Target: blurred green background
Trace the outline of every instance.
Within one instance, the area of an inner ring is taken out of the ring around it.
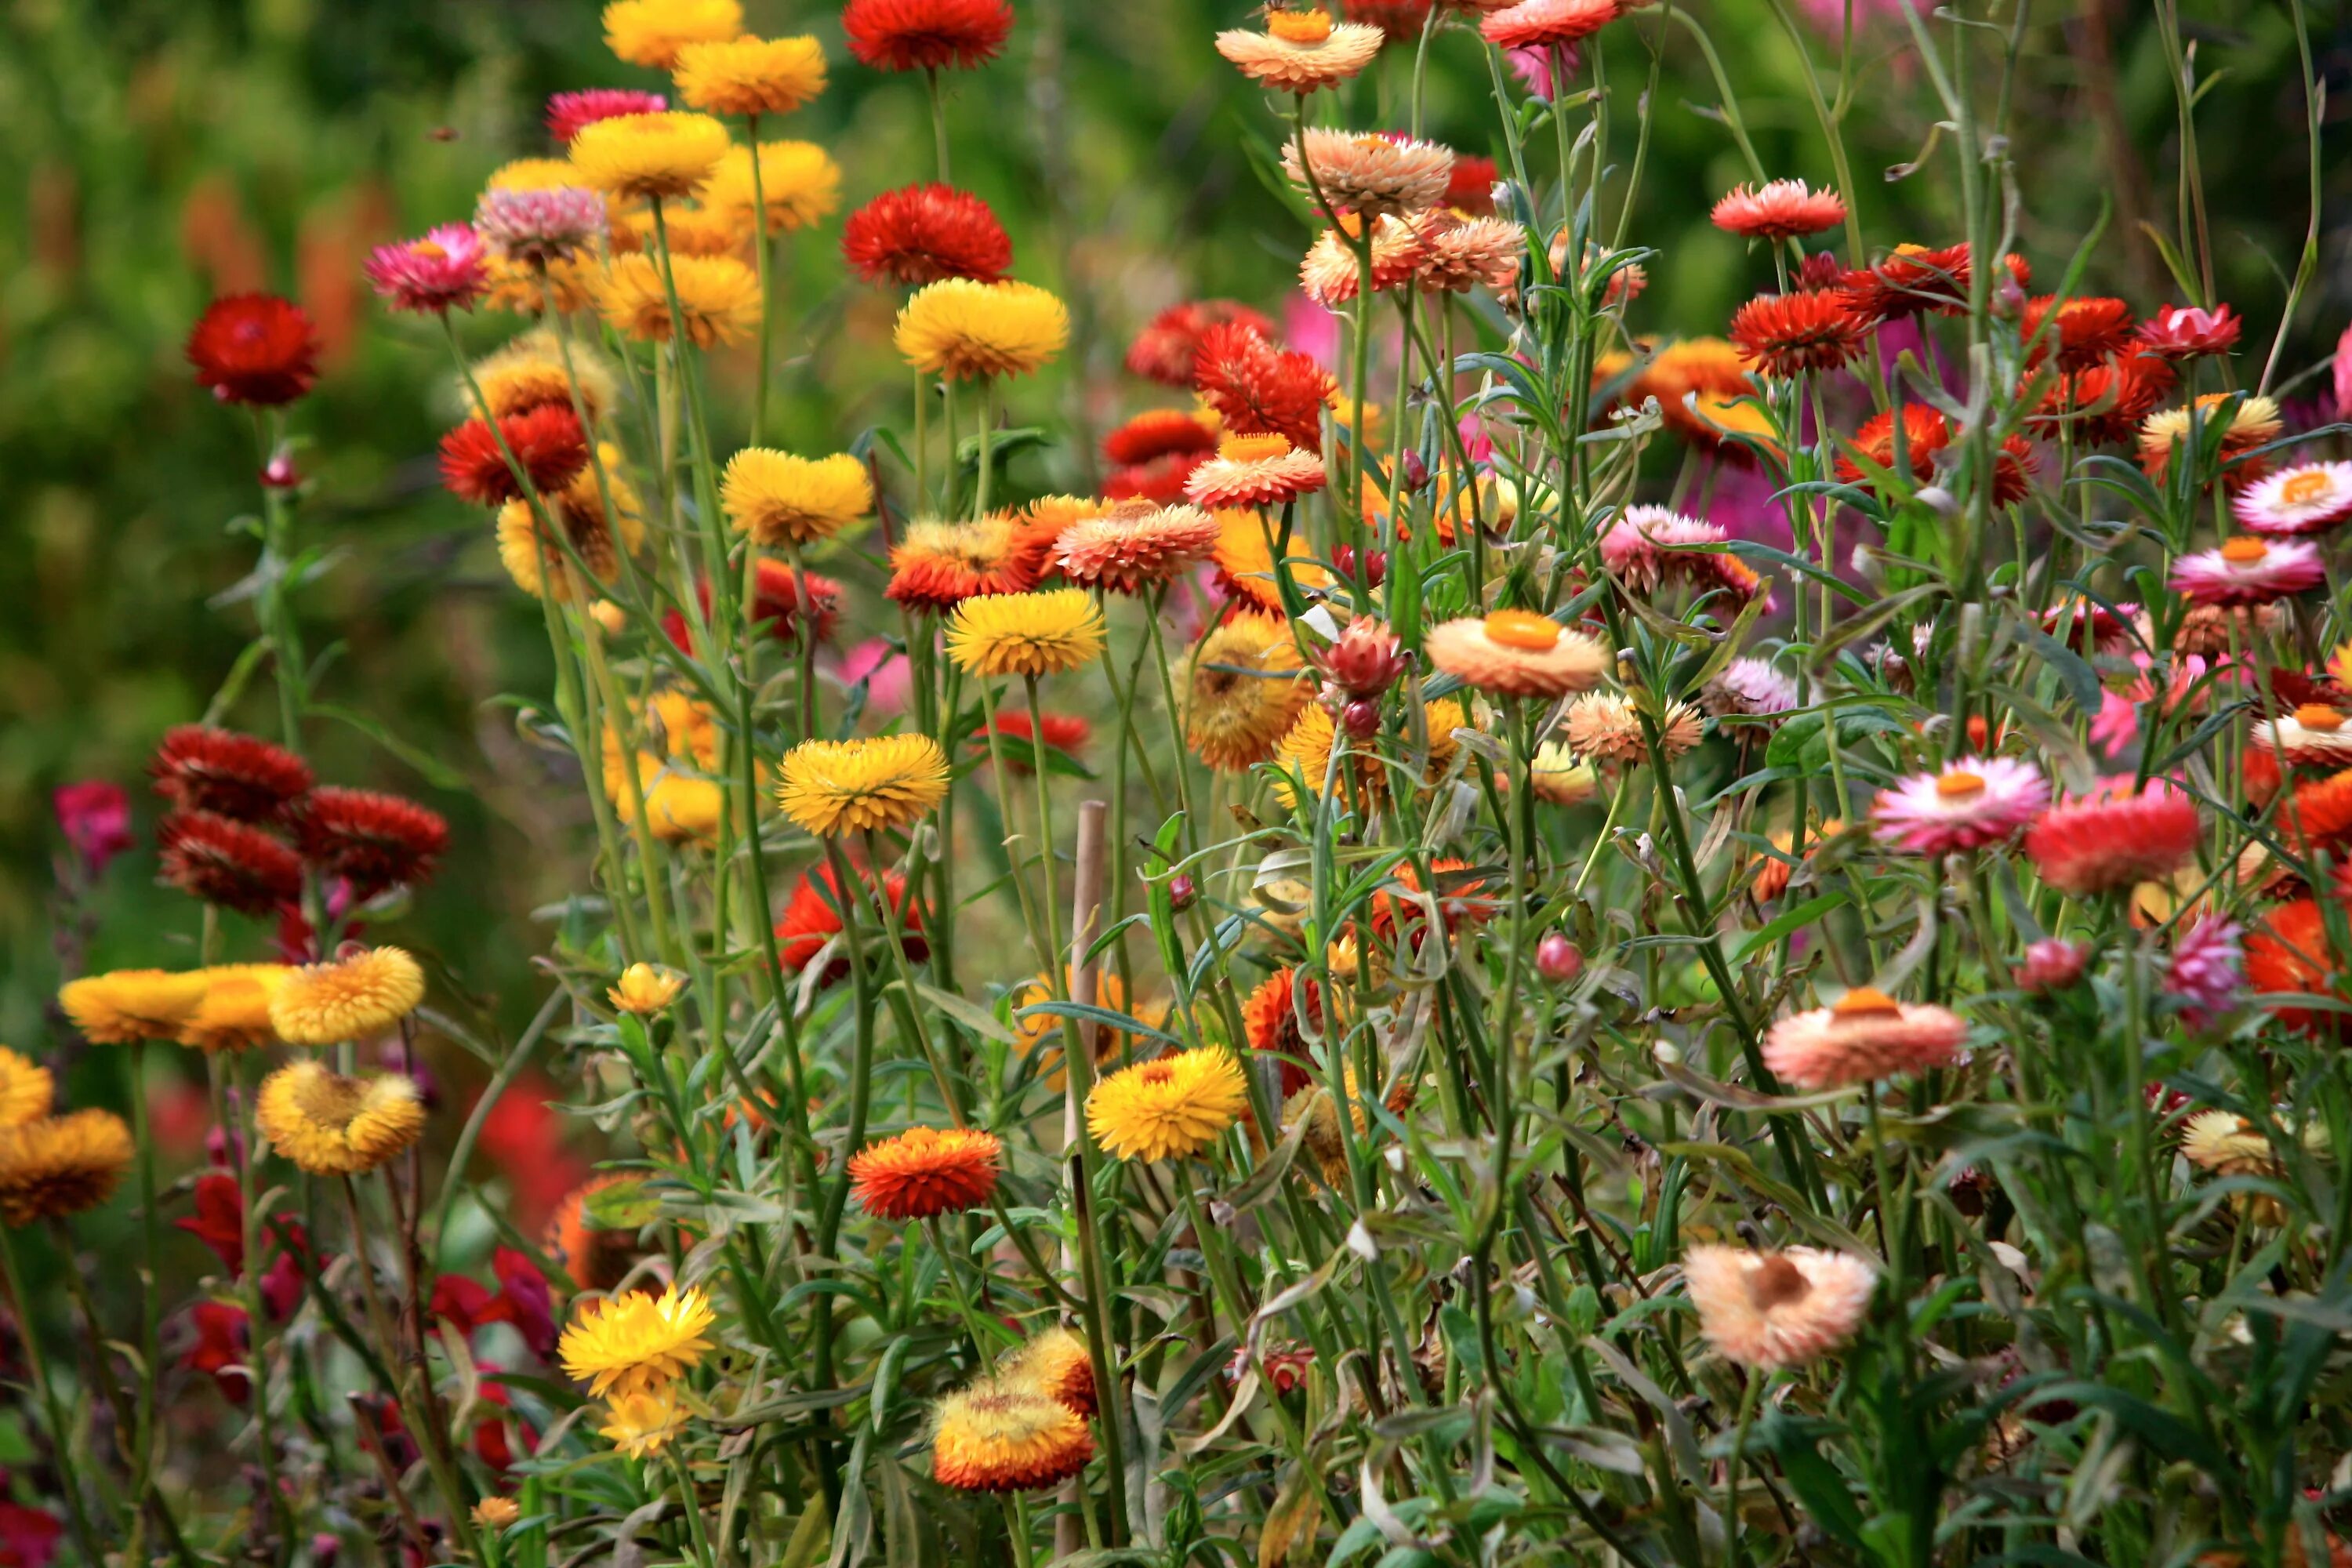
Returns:
[[[215,292],[268,287],[301,300],[328,339],[326,377],[294,415],[318,488],[300,526],[337,553],[298,600],[313,647],[334,649],[320,696],[369,715],[467,784],[442,789],[356,729],[321,720],[310,738],[323,779],[411,793],[451,816],[457,842],[442,877],[386,934],[441,958],[509,1025],[544,994],[526,965],[546,937],[528,911],[577,884],[572,792],[547,787],[560,765],[521,741],[498,695],[547,688],[541,618],[499,573],[483,518],[437,489],[431,449],[456,408],[435,337],[377,310],[359,270],[371,244],[467,215],[484,174],[508,158],[547,151],[539,110],[550,90],[598,84],[662,86],[605,53],[593,5],[538,0],[15,0],[0,59],[0,154],[15,174],[0,234],[0,549],[6,563],[0,661],[0,1038],[38,1051],[58,971],[50,790],[72,779],[110,778],[132,789],[140,846],[112,867],[99,896],[92,965],[194,963],[194,905],[153,883],[155,805],[140,770],[163,729],[198,716],[252,629],[248,605],[208,602],[247,571],[253,547],[232,525],[257,505],[253,427],[194,388],[180,353],[185,329]],[[1021,23],[1004,59],[952,83],[956,179],[994,203],[1015,238],[1017,275],[1064,291],[1079,323],[1075,353],[1020,393],[1017,411],[1095,429],[1171,396],[1118,371],[1128,336],[1156,309],[1189,294],[1229,294],[1278,310],[1305,238],[1248,149],[1276,133],[1265,102],[1213,54],[1213,31],[1247,20],[1244,0],[1164,0],[1154,6],[1014,0]],[[2023,247],[2048,281],[2102,215],[2108,227],[2089,281],[2149,309],[2171,294],[2131,221],[2175,224],[2176,109],[2148,7],[2125,0],[2037,5],[2014,95]],[[2288,11],[2273,4],[2189,0],[2200,70],[2222,76],[2198,116],[2224,294],[2250,318],[2254,354],[2266,349],[2307,216],[2304,90]],[[1653,68],[1643,39],[1665,38],[1633,234],[1660,252],[1634,321],[1643,332],[1710,332],[1768,274],[1705,219],[1711,200],[1745,174],[1691,35],[1655,14],[1608,34],[1615,163],[1624,164]],[[887,348],[888,300],[841,278],[835,221],[798,236],[790,265],[786,444],[824,451],[867,425],[903,421],[908,384]],[[1931,146],[1929,99],[1900,24],[1862,0],[1846,133],[1871,245],[1951,238],[1956,202],[1948,141]],[[920,85],[862,69],[840,47],[836,6],[750,2],[754,30],[825,38],[834,86],[780,132],[824,142],[845,166],[845,206],[932,173]],[[1700,12],[1770,171],[1825,182],[1831,171],[1791,42],[1765,0],[1715,0]],[[1458,34],[1435,47],[1428,132],[1467,152],[1496,152],[1484,65]],[[2325,232],[2318,280],[2289,333],[2290,370],[2324,358],[2347,313],[2342,234]],[[1348,105],[1351,124],[1396,124],[1411,52],[1392,49]],[[2310,13],[2321,72],[2347,88],[2344,7]],[[1069,447],[1027,459],[1026,484],[1083,483],[1088,455]],[[266,678],[231,721],[266,728]],[[492,317],[465,326],[482,348],[520,324]],[[1837,37],[1805,20],[1809,44],[1833,68]],[[1881,178],[1927,151],[1922,173]]]

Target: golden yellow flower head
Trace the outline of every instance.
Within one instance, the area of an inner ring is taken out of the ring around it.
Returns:
[[[484,302],[489,309],[538,318],[549,311],[568,315],[586,310],[594,300],[594,284],[602,269],[584,258],[549,262],[542,270],[493,250],[486,254],[488,289]]]
[[[603,767],[606,793],[624,823],[635,822],[637,792],[643,791],[647,822],[657,837],[667,843],[714,843],[725,806],[725,789],[711,776],[719,763],[718,730],[709,710],[683,692],[671,690],[656,693],[637,716],[646,748],[638,751],[634,781],[617,732],[608,725],[603,738]]]
[[[479,1500],[471,1510],[472,1521],[478,1529],[502,1531],[515,1524],[521,1517],[520,1506],[514,1499],[501,1496],[488,1496]]]
[[[682,50],[690,44],[735,38],[742,32],[743,19],[740,0],[614,0],[602,12],[606,46],[623,61],[665,71],[676,65]]]
[[[270,963],[218,965],[196,972],[208,982],[203,1000],[183,1025],[176,1037],[181,1045],[206,1051],[240,1051],[271,1044],[278,1038],[269,1014],[273,999],[293,971],[288,965]]]
[[[631,964],[607,994],[610,1003],[619,1011],[641,1015],[657,1014],[670,1006],[686,985],[684,977],[641,962]]]
[[[732,525],[760,544],[806,543],[833,536],[873,511],[874,493],[868,469],[856,457],[844,453],[812,459],[762,447],[747,447],[736,453],[726,467],[721,486],[721,505]]]
[[[818,96],[826,84],[826,62],[816,38],[807,36],[765,39],[747,36],[730,40],[688,43],[677,51],[673,75],[683,100],[692,108],[715,114],[769,115],[791,112]]]
[[[48,1068],[11,1049],[0,1046],[0,1127],[18,1126],[48,1116],[54,1097],[53,1078]]]
[[[426,990],[424,973],[415,959],[403,949],[390,946],[362,950],[336,961],[296,968],[278,986],[270,1002],[270,1022],[280,1038],[292,1045],[315,1047],[369,1038],[391,1029],[420,1005]]]
[[[152,969],[114,971],[69,982],[59,990],[58,1004],[83,1035],[94,1044],[128,1044],[146,1039],[172,1039],[203,999],[208,984],[202,972],[173,973]]]
[[[616,404],[617,385],[614,371],[603,354],[583,342],[571,346],[571,369],[568,373],[562,346],[549,329],[533,328],[474,363],[471,374],[491,412],[501,418],[549,405],[572,408],[572,373],[578,375],[580,399],[592,424],[605,417]]]
[[[566,159],[533,157],[510,161],[494,171],[486,182],[487,189],[496,191],[533,191],[581,186],[582,178],[577,169]]]
[[[0,1129],[0,1223],[18,1228],[46,1218],[63,1217],[98,1206],[110,1197],[134,1155],[131,1131],[120,1117],[103,1110],[84,1110],[56,1117],[44,1117]]]
[[[737,256],[672,256],[670,273],[677,288],[679,319],[688,340],[700,348],[748,342],[760,318],[761,298],[756,271]],[[655,258],[639,253],[618,256],[591,276],[596,309],[614,330],[640,342],[669,342],[675,331],[663,271]]]
[[[1082,1416],[1092,1416],[1097,1406],[1090,1349],[1086,1340],[1069,1328],[1052,1325],[1033,1337],[1008,1356],[1001,1367],[1002,1381],[1015,1387],[1045,1394]]]
[[[697,1287],[681,1291],[673,1284],[658,1299],[644,1291],[589,1302],[562,1333],[559,1349],[563,1370],[572,1378],[588,1382],[592,1396],[621,1398],[660,1390],[697,1365],[713,1343],[703,1336],[716,1320],[704,1292]]]
[[[1128,1068],[1099,1080],[1087,1099],[1088,1125],[1100,1146],[1118,1158],[1150,1160],[1186,1156],[1205,1149],[1239,1119],[1248,1101],[1245,1080],[1239,1062],[1223,1048],[1209,1047],[1181,1052]]]
[[[593,468],[584,468],[558,493],[543,498],[552,517],[560,521],[574,552],[601,584],[617,579],[623,552],[633,554],[642,546],[646,531],[640,496],[617,468],[620,453],[607,443],[599,449],[606,471],[601,487]],[[535,597],[544,595],[551,567],[560,602],[572,602],[586,591],[572,561],[541,524],[539,513],[526,500],[508,502],[499,510],[494,532],[501,563],[519,588]]]
[[[738,255],[746,249],[752,235],[748,214],[704,206],[666,205],[660,225],[673,257]],[[615,227],[614,250],[624,252],[657,252],[656,224],[650,207],[634,208]],[[707,205],[709,185],[704,185],[704,198]]]
[[[919,370],[957,380],[1032,373],[1056,356],[1068,342],[1069,323],[1066,308],[1055,295],[1031,285],[1009,280],[992,284],[957,277],[928,284],[910,298],[898,317],[894,341],[902,355]]]
[[[614,116],[590,123],[576,134],[570,144],[570,158],[584,185],[629,198],[653,200],[688,196],[698,189],[710,175],[730,145],[724,123],[708,115],[673,110]]]
[[[958,604],[945,636],[950,655],[963,669],[982,676],[1042,676],[1077,668],[1097,658],[1103,648],[1106,630],[1103,614],[1091,596],[1082,589],[1064,589],[971,597]]]
[[[764,229],[771,235],[815,225],[840,207],[841,170],[827,151],[814,143],[798,140],[761,142],[758,155],[756,188],[751,150],[740,145],[731,147],[714,170],[701,197],[708,207],[726,212],[748,226],[754,208],[764,209]]]
[[[664,1384],[648,1392],[615,1396],[607,1403],[604,1423],[597,1430],[629,1458],[643,1458],[658,1453],[685,1430],[686,1413],[670,1386]]]
[[[309,1174],[325,1176],[359,1174],[386,1163],[419,1140],[425,1123],[425,1111],[415,1081],[404,1074],[388,1073],[362,1079],[340,1076],[317,1061],[304,1060],[282,1068],[265,1079],[255,1101],[255,1122],[276,1151]]]
[[[1311,693],[1302,672],[1302,662],[1287,621],[1244,610],[1234,614],[1209,632],[1196,649],[1180,693],[1187,744],[1209,768],[1239,773],[1271,758]]]
[[[840,837],[855,832],[904,828],[928,814],[948,795],[948,761],[937,742],[926,735],[898,735],[842,741],[809,740],[798,744],[783,760],[779,798],[786,816],[803,829],[819,837]]]

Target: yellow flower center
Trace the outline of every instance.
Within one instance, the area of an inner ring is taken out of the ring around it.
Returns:
[[[1286,437],[1277,434],[1228,435],[1220,442],[1220,456],[1231,463],[1250,463],[1265,461],[1287,455],[1293,447]]]
[[[2264,542],[2257,538],[2239,537],[2231,539],[2221,545],[2220,552],[2224,560],[2235,565],[2251,565],[2263,560],[2268,552],[2268,547]]]
[[[2312,469],[2292,476],[2281,488],[2281,500],[2290,505],[2304,505],[2322,499],[2334,488],[2329,475],[2324,469]]]
[[[1319,44],[1328,39],[1333,30],[1333,20],[1329,12],[1320,8],[1303,11],[1274,11],[1266,17],[1266,29],[1271,36],[1283,41],[1297,44]]]
[[[1870,986],[1857,986],[1846,992],[1830,1009],[1840,1020],[1900,1016],[1900,1005],[1884,992]]]
[[[1987,787],[1985,780],[1978,774],[1964,771],[1955,771],[1939,775],[1936,785],[1938,795],[1947,800],[1958,800],[1971,797],[1982,793]]]
[[[1487,639],[1503,647],[1536,652],[1549,651],[1559,644],[1561,634],[1560,625],[1547,616],[1527,610],[1506,609],[1494,612],[1484,617],[1483,627]]]
[[[2296,723],[2304,729],[2326,732],[2333,732],[2340,729],[2346,721],[2346,715],[2330,705],[2313,703],[2297,706],[2294,715]]]

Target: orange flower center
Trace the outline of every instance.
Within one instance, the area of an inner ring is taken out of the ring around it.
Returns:
[[[1507,609],[1494,612],[1484,617],[1483,627],[1488,639],[1503,647],[1536,652],[1548,651],[1557,646],[1562,632],[1559,625],[1549,617],[1530,611]]]
[[[1846,992],[1830,1009],[1840,1020],[1900,1016],[1900,1005],[1882,991],[1871,986],[1857,986]]]
[[[2346,721],[2346,715],[2331,705],[2313,703],[2299,705],[2294,712],[2294,721],[2304,729],[2326,732],[2333,732],[2340,729]]]
[[[1139,1078],[1141,1082],[1157,1085],[1171,1081],[1174,1077],[1173,1068],[1164,1063],[1151,1063],[1139,1069]]]
[[[2312,469],[2292,476],[2281,488],[2281,500],[2290,505],[2304,505],[2319,500],[2329,493],[2334,487],[2329,475],[2323,469]]]
[[[1964,799],[1981,794],[1987,787],[1985,780],[1978,774],[1964,771],[1955,771],[1939,775],[1937,784],[1937,792],[1940,797],[1949,800]]]
[[[1220,442],[1220,456],[1227,461],[1237,463],[1253,463],[1269,460],[1287,455],[1293,447],[1287,438],[1278,434],[1229,435]]]
[[[1811,1291],[1810,1282],[1798,1266],[1785,1256],[1776,1254],[1767,1258],[1748,1275],[1747,1283],[1751,1300],[1758,1309],[1767,1310],[1801,1301]]]
[[[436,241],[426,239],[415,242],[410,248],[413,257],[423,260],[436,261],[447,259],[448,252]]]
[[[1274,37],[1294,44],[1317,44],[1328,40],[1333,29],[1333,21],[1329,11],[1318,8],[1305,11],[1274,11],[1266,18],[1266,30]]]
[[[2225,561],[2237,565],[2250,565],[2263,560],[2268,552],[2268,545],[2258,538],[2238,537],[2228,541],[2221,545],[2220,553]]]

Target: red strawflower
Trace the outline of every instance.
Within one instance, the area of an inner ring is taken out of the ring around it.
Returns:
[[[2053,437],[2058,421],[2069,419],[2076,441],[2084,445],[2134,443],[2144,420],[2159,406],[2177,383],[2177,374],[2166,360],[2151,353],[2132,353],[2114,356],[2103,363],[2063,374],[2046,391],[2031,422]]]
[[[166,882],[205,901],[252,916],[265,915],[300,896],[302,868],[300,858],[285,844],[255,827],[203,811],[178,811],[164,818],[158,827],[162,876]]]
[[[1905,453],[1914,479],[1927,482],[1935,473],[1934,454],[1950,445],[1953,437],[1948,419],[1938,411],[1918,403],[1902,405]],[[1997,458],[1993,496],[1997,504],[2011,504],[2023,500],[2029,490],[2028,477],[2037,463],[2031,447],[2019,437],[2011,437]],[[1853,437],[1852,446],[1879,468],[1897,468],[1892,413],[1874,416]],[[1842,453],[1837,459],[1837,477],[1845,483],[1862,483],[1864,473],[1853,458]]]
[[[821,865],[801,877],[775,929],[782,968],[793,973],[803,969],[843,929],[838,884],[830,867]],[[893,871],[884,878],[884,889],[901,931],[903,950],[910,962],[920,963],[928,957],[921,904],[908,896],[904,876]],[[872,904],[873,873],[862,868],[856,871],[862,941],[879,946],[879,912]],[[831,984],[847,974],[847,953],[838,948],[820,978],[820,984]]]
[[[1488,11],[1479,25],[1482,37],[1502,50],[1568,48],[1599,30],[1620,15],[1619,0],[1519,0],[1517,4]]]
[[[1300,1027],[1294,981],[1302,985],[1311,1019],[1319,1026],[1322,1019],[1318,985],[1297,975],[1294,968],[1286,966],[1276,971],[1256,987],[1244,1002],[1243,1017],[1246,1039],[1253,1050],[1279,1057],[1280,1089],[1286,1099],[1312,1081],[1305,1037]]]
[[[974,1129],[940,1130],[919,1126],[871,1144],[851,1157],[848,1167],[854,1194],[865,1211],[893,1220],[921,1219],[977,1208],[987,1202],[995,1190],[1003,1162],[1001,1142],[994,1135]]]
[[[1970,250],[1966,243],[1935,250],[1914,245],[1899,246],[1874,268],[1845,273],[1841,281],[1857,314],[1871,321],[1891,321],[1929,310],[1948,313],[1966,308],[1971,274]],[[2030,281],[2030,268],[2021,257],[2004,255],[2002,263],[2021,288]]]
[[[2118,776],[2102,781],[2086,793],[2049,808],[2029,829],[2022,846],[2045,882],[2074,896],[2126,889],[2140,882],[2164,879],[2194,859],[2201,837],[2197,805],[2191,795],[2161,779],[2152,779],[2137,790],[2130,778]]]
[[[1014,25],[1008,0],[848,0],[841,22],[852,54],[868,67],[893,71],[973,68],[997,57]]]
[[[1127,367],[1131,373],[1175,387],[1192,387],[1196,380],[1196,362],[1203,335],[1213,327],[1227,322],[1245,324],[1270,340],[1276,332],[1272,321],[1240,302],[1224,300],[1206,300],[1181,303],[1163,310],[1137,335],[1126,357]]]
[[[567,405],[551,404],[500,418],[497,434],[478,416],[449,431],[440,442],[440,469],[446,488],[459,498],[487,508],[526,498],[499,439],[499,434],[528,478],[531,488],[543,497],[559,491],[588,465],[587,441],[576,414]]]
[[[568,1119],[553,1108],[564,1093],[551,1079],[530,1070],[516,1078],[481,1116],[475,1152],[506,1183],[510,1216],[528,1232],[541,1226],[571,1193],[590,1178],[593,1171],[567,1143]]]
[[[1835,190],[1813,191],[1802,180],[1781,179],[1753,186],[1743,183],[1719,199],[1710,212],[1714,226],[1746,237],[1779,241],[1834,228],[1845,220],[1847,210],[1843,195]]]
[[[1104,480],[1101,493],[1105,501],[1148,500],[1164,506],[1178,504],[1185,499],[1185,486],[1192,472],[1210,458],[1211,452],[1173,452],[1113,470]]]
[[[1832,371],[1851,363],[1863,351],[1867,329],[1840,292],[1760,295],[1740,307],[1729,323],[1728,335],[1740,351],[1743,363],[1769,376],[1790,377],[1810,371]]]
[[[415,885],[431,878],[448,841],[446,820],[428,808],[394,795],[325,785],[311,792],[296,816],[297,836],[305,858],[322,871],[343,878],[362,901],[394,887]]]
[[[198,1177],[194,1189],[195,1214],[174,1221],[173,1226],[195,1237],[217,1255],[226,1274],[240,1274],[243,1263],[243,1206],[239,1184],[233,1175],[215,1170]]]
[[[758,563],[754,598],[749,609],[749,620],[755,626],[765,623],[775,640],[796,647],[799,635],[797,617],[797,584],[791,564],[764,558]],[[814,606],[814,637],[820,643],[828,638],[837,619],[842,590],[839,583],[810,571],[805,575],[811,601]],[[681,610],[670,609],[665,613],[662,625],[671,642],[681,650],[690,649],[690,629]],[[709,582],[698,580],[697,594],[705,618],[711,613]]]
[[[1824,250],[1806,254],[1800,264],[1795,280],[1799,289],[1811,293],[1841,288],[1845,270],[1835,252]]]
[[[2119,299],[2105,297],[2058,299],[2054,296],[2042,296],[2029,300],[2019,323],[2021,340],[2030,343],[2054,309],[2057,321],[2032,354],[2032,363],[2040,363],[2055,346],[2061,368],[2074,372],[2099,366],[2131,345],[2134,321],[2129,304]]]
[[[2244,975],[2249,990],[2264,994],[2335,995],[2340,968],[2328,936],[2324,914],[2316,901],[2305,897],[2276,907],[2244,941]],[[2352,1013],[2274,1005],[2272,1014],[2284,1027],[2305,1035],[2340,1035],[2352,1026]]]
[[[1218,435],[1187,409],[1153,409],[1139,414],[1108,434],[1103,443],[1104,457],[1114,465],[1126,466],[1140,464],[1169,454],[1212,453],[1218,447]]]
[[[149,765],[158,793],[178,809],[207,813],[239,822],[266,822],[278,817],[287,805],[310,790],[314,777],[307,763],[289,751],[256,737],[202,725],[183,725],[168,730]]]
[[[0,1568],[50,1568],[64,1528],[58,1517],[42,1509],[0,1500]]]
[[[1417,38],[1433,7],[1433,0],[1345,0],[1345,17],[1347,21],[1380,27],[1388,42],[1392,44]]]
[[[1090,740],[1090,726],[1085,719],[1071,714],[1049,713],[1043,715],[1043,743],[1045,748],[1073,756]],[[1032,719],[1026,711],[1010,710],[997,713],[993,727],[997,734],[1024,742],[1024,749],[1008,753],[1006,763],[1014,773],[1031,773],[1030,754],[1034,749]],[[987,727],[974,733],[972,744],[984,751],[990,743]]]
[[[1492,190],[1498,175],[1496,160],[1481,155],[1457,153],[1442,205],[1473,216],[1491,216],[1496,211]]]
[[[545,108],[545,123],[551,137],[559,146],[565,145],[583,128],[604,119],[635,114],[661,112],[668,107],[667,98],[662,94],[627,89],[596,88],[552,94]]]
[[[1013,258],[1011,240],[989,205],[976,195],[934,182],[882,193],[850,216],[844,226],[842,247],[845,260],[865,280],[916,287],[952,277],[995,282],[1010,268]]]
[[[1333,377],[1308,354],[1276,349],[1257,328],[1244,322],[1225,322],[1209,328],[1201,337],[1195,368],[1195,385],[1234,434],[1281,434],[1300,448],[1321,451],[1321,417],[1337,386]]]
[[[209,388],[221,402],[257,406],[283,405],[306,395],[316,381],[322,345],[311,319],[299,307],[279,296],[242,292],[215,300],[194,323],[184,349],[199,385]]]

